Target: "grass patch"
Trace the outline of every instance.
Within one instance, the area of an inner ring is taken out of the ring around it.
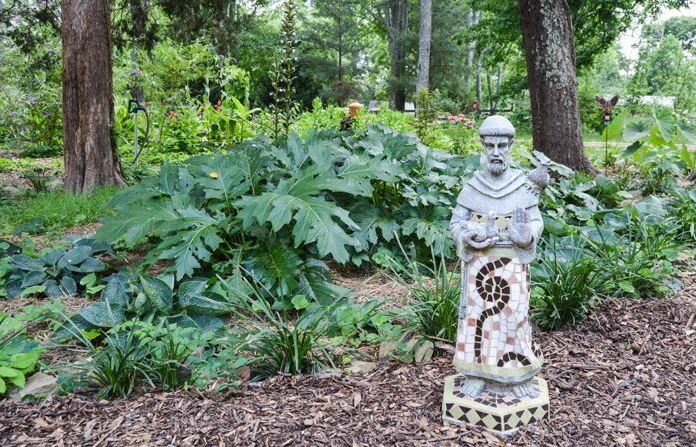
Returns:
[[[101,217],[111,212],[103,206],[118,189],[109,186],[108,188],[98,188],[87,194],[76,195],[63,191],[51,191],[39,193],[30,197],[18,199],[16,202],[0,206],[0,234],[7,235],[12,233],[18,228],[24,232],[35,233],[57,232],[75,226],[95,222]]]

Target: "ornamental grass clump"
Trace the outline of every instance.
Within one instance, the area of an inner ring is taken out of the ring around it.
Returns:
[[[598,271],[598,263],[581,248],[577,246],[562,247],[554,242],[550,245],[545,242],[541,247],[537,260],[532,266],[531,316],[535,324],[542,330],[555,330],[567,324],[574,324],[582,320],[589,314],[598,300],[597,291],[602,289],[604,280]]]

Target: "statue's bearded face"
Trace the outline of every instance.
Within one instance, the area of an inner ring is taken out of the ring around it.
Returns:
[[[510,150],[512,143],[512,138],[503,136],[486,136],[482,138],[486,160],[487,168],[491,174],[497,176],[503,173],[508,168],[510,160]]]

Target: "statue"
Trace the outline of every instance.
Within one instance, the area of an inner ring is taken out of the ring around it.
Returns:
[[[462,275],[461,282],[462,288],[456,348],[453,362],[458,374],[446,378],[442,417],[448,421],[482,426],[499,433],[510,433],[523,425],[545,417],[548,412],[548,391],[545,380],[536,377],[543,363],[543,356],[532,340],[532,328],[528,317],[531,280],[529,266],[535,256],[537,243],[543,231],[543,221],[538,207],[539,193],[548,184],[549,176],[544,165],[526,175],[510,166],[510,151],[516,130],[506,118],[494,114],[483,122],[479,131],[484,150],[482,166],[465,185],[458,197],[451,221],[451,231],[461,259]]]

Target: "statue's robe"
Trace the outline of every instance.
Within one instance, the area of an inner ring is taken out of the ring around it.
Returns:
[[[521,171],[509,169],[498,178],[487,178],[477,171],[463,188],[457,200],[451,223],[451,230],[458,247],[462,263],[462,290],[454,365],[460,374],[505,384],[521,383],[533,377],[542,367],[543,357],[532,341],[532,329],[529,319],[530,278],[529,263],[534,259],[537,241],[543,230],[543,222],[538,207],[538,192]],[[485,250],[477,250],[461,244],[461,235],[466,232],[471,223],[487,224],[489,217],[494,217],[500,240],[497,244]],[[516,207],[527,211],[532,229],[533,241],[528,247],[516,247],[509,240],[507,230]]]

